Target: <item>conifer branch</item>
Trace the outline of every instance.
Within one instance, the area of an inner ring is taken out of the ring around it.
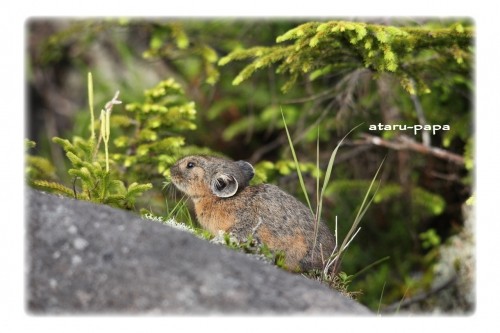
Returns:
[[[423,73],[435,71],[444,61],[458,70],[467,70],[472,56],[471,48],[474,28],[457,24],[444,28],[430,28],[425,26],[413,27],[400,27],[371,24],[361,22],[331,21],[329,22],[309,22],[288,31],[277,38],[278,46],[266,47],[256,47],[244,50],[236,50],[221,59],[219,65],[225,65],[230,62],[250,59],[251,61],[236,77],[232,83],[236,85],[249,78],[257,70],[277,63],[276,72],[289,75],[288,81],[281,87],[285,92],[293,85],[301,74],[310,74],[312,78],[332,72],[334,67],[354,70],[358,68],[367,68],[377,73],[388,72],[395,74],[401,81],[402,86],[410,93],[430,91],[423,81]],[[417,89],[413,89],[407,82],[413,77],[418,85]],[[429,58],[429,53],[439,60],[419,62],[423,59]]]

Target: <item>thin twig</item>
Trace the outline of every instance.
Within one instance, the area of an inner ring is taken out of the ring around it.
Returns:
[[[328,259],[324,269],[323,274],[326,276],[331,266],[336,260],[338,257],[338,255],[334,257],[332,256],[335,254],[338,247],[338,219],[336,214],[335,219],[335,232],[334,230],[335,245],[333,250]]]
[[[365,139],[356,143],[359,144],[369,144],[386,147],[395,150],[409,150],[417,152],[421,154],[427,155],[431,155],[436,157],[450,161],[461,166],[465,165],[465,161],[463,157],[459,155],[440,148],[430,146],[426,146],[408,137],[403,135],[398,137],[395,141],[391,141],[383,139],[379,137],[366,134],[360,134]]]
[[[76,184],[76,182],[78,177],[74,177],[72,184],[73,194],[74,192],[74,198],[77,199]]]
[[[411,298],[400,301],[392,304],[386,307],[383,311],[385,313],[391,313],[400,308],[408,306],[415,303],[421,302],[436,294],[440,293],[441,291],[445,290],[454,285],[457,281],[457,277],[456,275],[438,285],[434,287],[427,292],[422,293],[415,296]]]
[[[259,149],[255,150],[251,157],[250,156],[249,160],[251,163],[255,163],[260,160],[261,160],[262,156],[271,151],[283,145],[287,140],[285,135],[280,135],[274,140],[260,147]]]

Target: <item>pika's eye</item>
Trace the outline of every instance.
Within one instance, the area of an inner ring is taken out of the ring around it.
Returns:
[[[190,169],[194,167],[196,165],[192,162],[188,162],[187,164],[187,168]]]

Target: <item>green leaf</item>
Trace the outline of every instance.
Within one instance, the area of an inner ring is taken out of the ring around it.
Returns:
[[[112,194],[114,195],[109,195],[104,199],[103,203],[108,204],[115,205],[119,207],[123,207],[123,203],[126,199],[127,198],[123,195],[119,194]]]
[[[333,65],[331,64],[328,65],[322,68],[316,70],[311,73],[310,76],[309,75],[311,81],[317,80],[316,79],[326,75],[332,73],[333,69]]]
[[[127,147],[130,146],[130,138],[127,136],[119,136],[121,137],[117,137],[113,142],[115,146],[119,148],[123,147]]]
[[[109,192],[115,194],[119,195],[124,197],[127,193],[127,190],[122,180],[111,180],[109,183]]]
[[[87,168],[83,167],[79,169],[72,169],[68,170],[68,174],[72,175],[72,176],[80,178],[87,186],[87,187],[91,187],[92,185],[92,177],[89,170]]]
[[[35,142],[28,139],[25,139],[25,148],[26,150],[36,147],[36,143]]]
[[[81,165],[82,165],[82,159],[75,155],[73,152],[69,151],[66,154],[66,155],[72,164],[73,166],[78,167]]]
[[[156,131],[151,130],[147,129],[143,129],[140,133],[139,138],[143,141],[156,141],[158,138]]]
[[[218,56],[215,50],[207,45],[203,45],[201,49],[204,59],[210,63],[214,63],[217,62],[218,58]]]
[[[59,137],[56,137],[52,138],[52,140],[53,142],[60,145],[65,151],[69,151],[74,149],[73,145],[69,140],[60,138]]]
[[[317,35],[315,36],[310,40],[309,45],[311,47],[315,47],[319,42],[320,39]]]
[[[141,194],[146,191],[151,189],[153,187],[151,183],[143,184],[139,184],[135,182],[128,187],[127,192],[127,198],[133,197]]]
[[[150,145],[148,144],[141,144],[137,149],[137,155],[139,156],[143,156],[147,155],[150,150]]]
[[[157,32],[153,34],[150,40],[150,45],[149,45],[151,49],[156,50],[160,49],[163,45],[164,41],[164,33],[157,33]]]

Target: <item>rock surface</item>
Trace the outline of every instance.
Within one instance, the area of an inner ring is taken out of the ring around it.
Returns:
[[[314,281],[287,272],[243,254],[197,238],[191,234],[151,221],[142,219],[130,213],[110,207],[56,196],[28,189],[26,193],[28,246],[26,255],[28,272],[27,295],[27,310],[34,314],[137,314],[146,313],[195,315],[208,314],[352,314],[370,315],[365,307]]]

